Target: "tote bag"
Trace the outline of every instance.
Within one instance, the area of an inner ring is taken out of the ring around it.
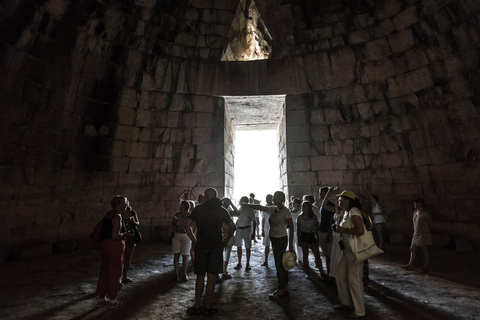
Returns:
[[[374,241],[374,239],[371,231],[367,231],[364,225],[364,234],[361,236],[351,236],[349,240],[349,245],[353,253],[357,260],[363,261],[372,257],[379,254],[383,253],[384,251],[377,247]]]

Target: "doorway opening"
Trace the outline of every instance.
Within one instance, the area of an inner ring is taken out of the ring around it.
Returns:
[[[230,140],[233,145],[227,148],[232,150],[232,161],[226,160],[226,166],[232,167],[225,171],[234,173],[228,179],[231,185],[226,187],[230,189],[230,197],[237,202],[243,196],[247,196],[251,193],[255,193],[255,198],[265,205],[265,198],[268,193],[272,194],[276,191],[281,189],[281,168],[282,159],[280,142],[282,134],[281,130],[285,130],[285,127],[280,125],[284,118],[284,108],[285,96],[271,96],[225,97],[226,113],[230,121],[226,121],[231,128],[232,136]]]
[[[244,131],[236,131],[235,138],[235,168],[234,191],[234,199],[238,201],[243,196],[249,197],[250,193],[254,193],[256,199],[265,205],[265,198],[267,194],[272,194],[279,189],[280,185],[279,181],[279,163],[278,134],[278,130],[261,130],[263,131],[252,130]]]

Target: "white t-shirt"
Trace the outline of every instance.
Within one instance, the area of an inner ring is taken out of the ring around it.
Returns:
[[[269,207],[270,218],[269,216],[270,229],[269,236],[276,238],[282,237],[287,235],[287,224],[285,220],[288,218],[292,219],[290,211],[286,207],[282,207],[280,210],[276,207]]]
[[[246,207],[240,207],[239,211],[240,213],[236,222],[237,226],[240,227],[244,227],[251,226],[251,222],[255,222],[255,216],[252,208],[248,207],[244,206]]]
[[[383,223],[385,222],[385,218],[383,214],[377,214],[379,215],[374,215],[373,223]],[[372,209],[372,213],[381,213],[382,211],[382,209],[379,203],[377,203],[373,205]]]
[[[341,222],[340,221],[340,226],[344,228],[354,228],[355,226],[351,218],[354,216],[359,216],[362,220],[362,215],[358,208],[353,207],[347,212],[343,215],[343,218]],[[344,241],[345,245],[347,245],[350,234],[342,233],[342,238]]]

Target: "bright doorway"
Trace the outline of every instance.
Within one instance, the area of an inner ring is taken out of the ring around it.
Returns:
[[[268,193],[272,194],[280,188],[279,175],[279,163],[278,134],[278,130],[263,130],[259,131],[249,130],[237,130],[235,134],[235,170],[234,193],[234,198],[237,202],[243,196],[249,196],[250,193],[254,193],[257,200],[261,201],[261,204],[265,205],[265,198]]]

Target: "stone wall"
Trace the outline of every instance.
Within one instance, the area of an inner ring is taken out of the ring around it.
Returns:
[[[169,226],[172,217],[178,210],[178,196],[187,187],[194,188],[196,196],[207,187],[216,187],[223,197],[225,182],[224,145],[224,103],[221,97],[181,94],[152,86],[149,81],[156,71],[173,72],[167,65],[160,69],[155,47],[164,35],[168,39],[176,31],[161,21],[173,21],[171,17],[182,12],[181,1],[167,8],[165,2],[148,1],[141,5],[128,1],[108,5],[95,1],[45,1],[39,4],[29,1],[6,1],[0,5],[2,18],[0,30],[0,93],[2,134],[0,140],[2,151],[0,162],[0,203],[2,246],[8,246],[27,240],[45,240],[86,239],[93,226],[110,207],[110,199],[118,193],[128,197],[141,220],[140,228],[146,240],[152,237],[157,226]]]
[[[366,194],[378,194],[388,213],[391,231],[411,232],[411,199],[422,195],[434,213],[434,232],[470,239],[480,246],[478,209],[480,202],[479,168],[480,148],[479,113],[480,55],[478,5],[470,0],[302,1],[256,1],[260,14],[273,38],[272,59],[252,62],[219,62],[239,2],[218,0],[185,0],[117,1],[108,5],[100,1],[47,0],[43,1],[12,0],[0,2],[0,100],[1,107],[0,208],[4,245],[30,239],[61,240],[84,236],[107,208],[113,194],[123,193],[131,199],[142,220],[142,230],[148,239],[156,225],[167,225],[178,206],[176,198],[183,189],[197,185],[196,194],[209,186],[218,187],[221,194],[231,192],[224,159],[231,151],[225,141],[231,139],[229,128],[225,127],[223,95],[253,95],[286,94],[286,117],[280,127],[280,173],[283,186],[291,196],[314,192],[318,184],[338,184]]]
[[[235,131],[229,111],[228,107],[225,107],[225,118],[224,116],[225,123],[224,127],[225,131],[224,136],[224,148],[225,156],[224,154],[225,164],[225,197],[233,198],[234,181],[235,171],[235,144],[234,146],[235,138]]]

